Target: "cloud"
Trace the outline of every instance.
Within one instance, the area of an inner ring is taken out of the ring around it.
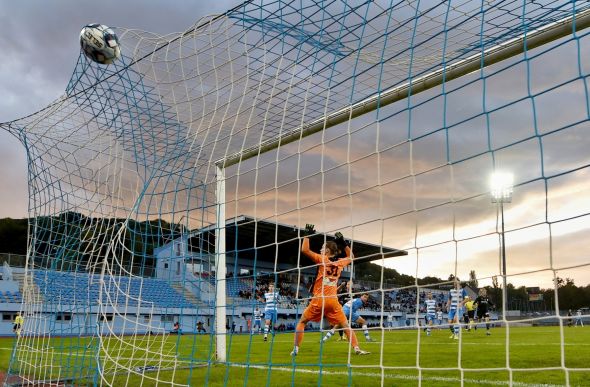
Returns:
[[[0,110],[0,121],[5,122],[30,113],[46,105],[63,93],[76,63],[79,52],[79,31],[87,23],[98,22],[114,27],[135,28],[161,34],[184,31],[192,26],[199,18],[208,14],[223,12],[236,3],[232,1],[201,1],[195,4],[182,1],[146,1],[134,0],[123,2],[108,0],[100,2],[82,1],[74,4],[64,0],[48,3],[41,0],[34,0],[26,2],[9,2],[0,4],[0,45],[3,49],[3,60],[0,64],[0,89],[3,95],[10,91],[11,98],[8,104],[4,98]]]
[[[0,45],[3,51],[3,58],[0,64],[0,122],[7,122],[30,114],[46,106],[64,93],[79,54],[79,31],[83,25],[93,22],[98,22],[115,27],[135,28],[162,34],[182,31],[191,27],[199,18],[209,14],[222,12],[237,4],[233,1],[200,1],[195,4],[182,1],[143,1],[135,0],[123,2],[108,0],[100,2],[82,1],[74,3],[63,0],[48,2],[39,0],[24,2],[1,2],[0,7]],[[0,177],[3,182],[14,182],[4,185],[0,194],[2,201],[1,216],[27,217],[28,195],[26,184],[27,167],[24,147],[9,134],[2,130],[0,136]]]
[[[580,238],[586,237],[587,227],[571,218],[590,212],[588,201],[589,185],[588,91],[581,77],[588,75],[590,51],[587,37],[580,40],[580,56],[576,40],[524,63],[521,57],[484,69],[485,83],[478,71],[444,86],[423,93],[339,125],[231,168],[227,174],[241,174],[230,178],[227,185],[228,217],[242,214],[270,218],[276,216],[281,223],[296,224],[315,223],[321,231],[343,230],[350,237],[410,251],[410,256],[391,260],[388,264],[407,274],[446,276],[456,272],[464,278],[472,267],[483,277],[499,274],[497,213],[488,196],[487,178],[495,166],[513,170],[517,178],[513,202],[505,208],[510,273],[549,269],[557,270],[588,262]],[[193,4],[182,2],[109,1],[79,3],[32,1],[0,4],[0,44],[3,48],[3,60],[0,64],[0,121],[8,121],[41,109],[64,92],[79,53],[78,32],[85,23],[95,22],[165,34],[189,28],[199,16],[233,7],[233,2],[206,1]],[[13,139],[0,142],[0,164],[9,167],[0,171],[2,181],[26,182],[24,157],[16,156],[17,147]],[[0,193],[3,214],[15,215],[26,208],[26,185],[17,184]],[[174,211],[174,198],[160,199],[164,209]],[[517,276],[535,281],[533,274]],[[132,183],[128,192],[137,193]],[[530,58],[543,51],[535,49]]]

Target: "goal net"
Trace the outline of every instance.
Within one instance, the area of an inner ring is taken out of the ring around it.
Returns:
[[[590,221],[589,130],[590,7],[587,1],[258,1],[247,1],[221,15],[203,18],[183,33],[163,35],[116,27],[123,56],[110,66],[94,63],[81,53],[63,96],[39,112],[0,126],[18,138],[27,152],[29,189],[29,247],[21,285],[23,322],[10,357],[7,384],[144,385],[282,385],[431,385],[488,385],[583,384],[590,376],[586,331],[568,328],[583,323],[590,303],[590,249],[585,241]],[[309,247],[317,253],[340,232],[350,244],[354,257],[338,276],[342,301],[363,299],[346,310],[353,330],[339,344],[337,331],[332,331],[323,305],[319,321],[308,321],[304,312],[318,291],[308,288],[325,269],[300,251],[307,223],[314,225]],[[494,198],[489,177],[499,171],[513,173],[506,195]],[[295,332],[306,326],[296,357],[292,355]],[[468,300],[482,296],[468,321]],[[356,355],[352,335],[367,356]]]

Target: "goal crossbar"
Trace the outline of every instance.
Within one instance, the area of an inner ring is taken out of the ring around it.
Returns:
[[[590,8],[568,17],[498,45],[462,60],[414,79],[409,82],[385,90],[363,100],[296,128],[287,132],[278,138],[273,138],[229,156],[216,162],[218,167],[225,168],[236,164],[264,153],[339,124],[387,105],[391,104],[440,85],[486,67],[518,55],[528,50],[533,49],[582,30],[590,26]]]

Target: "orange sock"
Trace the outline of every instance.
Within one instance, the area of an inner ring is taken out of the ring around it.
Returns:
[[[298,323],[296,327],[295,338],[295,346],[299,347],[303,339],[305,327],[305,324],[301,323]]]
[[[358,346],[358,343],[355,332],[349,327],[345,330],[345,331],[351,345],[354,348]]]

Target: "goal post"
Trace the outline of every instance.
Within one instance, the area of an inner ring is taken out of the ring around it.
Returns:
[[[216,174],[217,185],[216,188],[216,212],[215,245],[215,264],[216,270],[215,293],[215,323],[216,331],[215,333],[216,359],[222,363],[226,360],[226,352],[227,348],[226,343],[227,338],[226,319],[227,298],[226,297],[226,240],[225,191],[225,176],[224,169],[217,167]]]

